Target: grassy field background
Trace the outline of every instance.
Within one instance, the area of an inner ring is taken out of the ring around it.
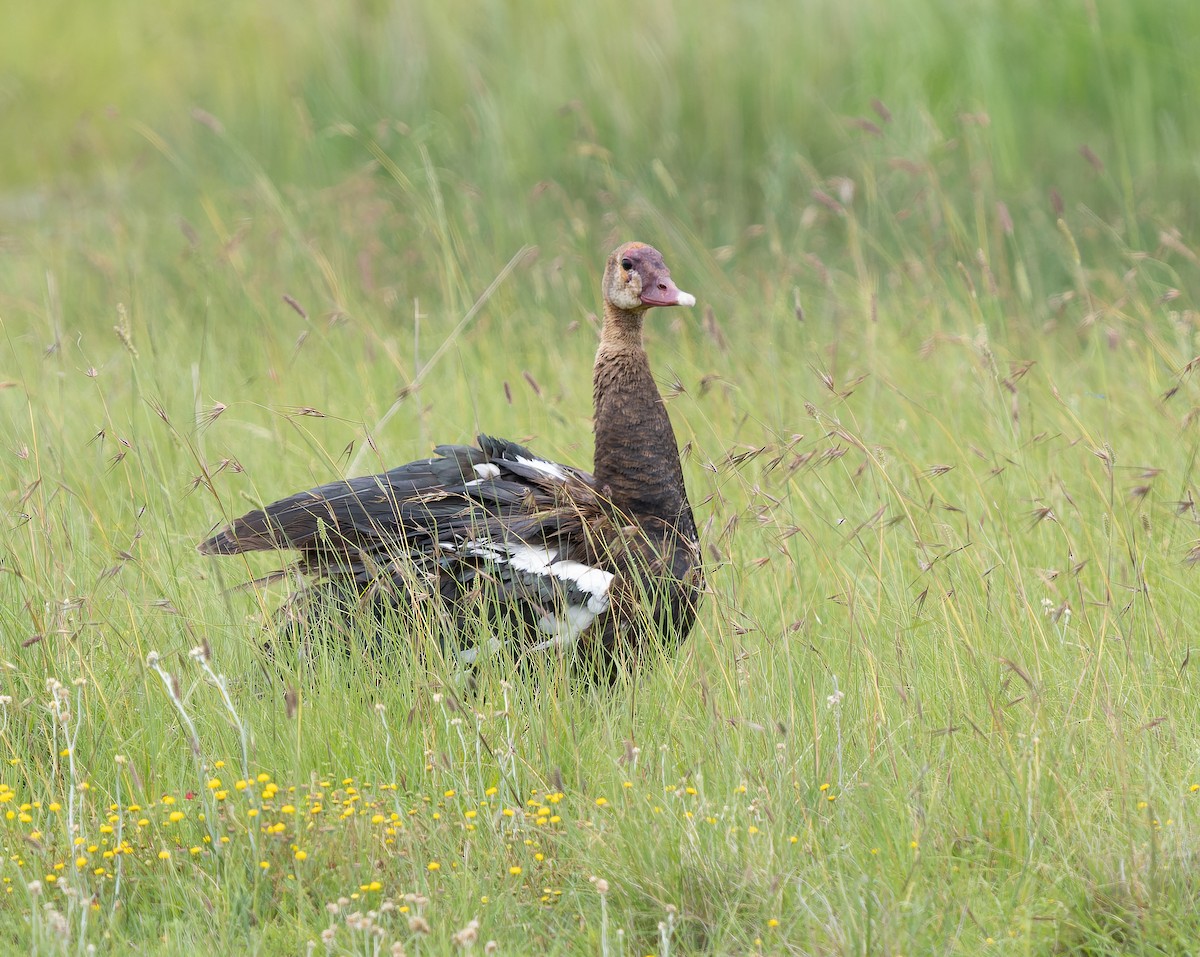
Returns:
[[[1197,950],[1200,716],[1192,651],[1200,545],[1193,479],[1200,414],[1197,332],[1200,7],[1193,3],[900,2],[553,4],[395,2],[147,6],[102,0],[14,8],[0,33],[0,492],[0,823],[3,949],[45,953],[436,953],[665,954],[1180,954]],[[580,465],[590,461],[590,381],[601,266],[610,247],[632,237],[657,245],[698,309],[650,314],[648,348],[687,456],[687,476],[710,560],[712,592],[686,649],[611,693],[571,687],[556,664],[524,680],[491,666],[468,696],[410,652],[270,660],[262,625],[287,586],[229,591],[275,564],[201,559],[192,547],[218,522],[289,491],[414,458],[485,429]]]

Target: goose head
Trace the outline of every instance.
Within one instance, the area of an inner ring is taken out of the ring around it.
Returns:
[[[694,306],[695,297],[678,289],[672,280],[660,251],[643,243],[631,242],[618,247],[609,257],[604,276],[602,289],[605,302],[623,312],[640,314],[651,307],[682,306]]]

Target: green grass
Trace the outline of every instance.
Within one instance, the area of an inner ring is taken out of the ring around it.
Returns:
[[[0,158],[0,459],[6,508],[0,539],[0,829],[3,947],[49,953],[301,953],[332,924],[334,953],[371,953],[374,939],[348,915],[373,911],[382,952],[451,953],[469,920],[504,953],[1176,954],[1195,947],[1200,740],[1191,626],[1199,614],[1193,477],[1200,423],[1197,205],[1199,6],[1190,2],[1081,4],[1052,15],[1039,3],[741,5],[607,4],[561,16],[553,4],[359,3],[312,13],[270,0],[223,11],[183,3],[40,5],[7,17],[0,41],[0,115],[11,135]],[[266,656],[263,624],[287,588],[229,589],[274,567],[269,558],[204,560],[192,548],[220,520],[344,472],[394,465],[486,429],[581,465],[590,461],[590,373],[603,256],[629,237],[655,243],[699,309],[651,314],[647,344],[683,444],[713,587],[688,645],[610,694],[571,686],[555,662],[520,680],[491,665],[468,696],[400,640],[383,655]],[[177,679],[178,706],[146,656]],[[206,642],[212,673],[188,656]]]

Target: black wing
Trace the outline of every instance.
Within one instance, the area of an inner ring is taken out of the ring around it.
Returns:
[[[415,461],[379,474],[334,482],[290,496],[240,517],[197,547],[202,554],[232,554],[261,550],[296,549],[319,566],[320,557],[393,550],[398,544],[427,551],[439,537],[493,529],[497,523],[511,525],[518,539],[522,532],[537,534],[527,520],[553,505],[567,489],[590,490],[593,478],[586,472],[548,461],[515,443],[480,435],[479,446],[438,446],[432,458]]]
[[[253,550],[294,549],[300,552],[299,569],[317,578],[345,583],[397,605],[432,588],[464,613],[481,586],[492,591],[505,615],[514,615],[541,637],[539,647],[573,642],[608,606],[613,572],[591,557],[586,527],[602,517],[591,474],[546,460],[515,443],[480,435],[477,446],[439,446],[432,458],[416,461],[381,474],[331,483],[284,499],[244,515],[198,547],[203,554],[234,554]]]

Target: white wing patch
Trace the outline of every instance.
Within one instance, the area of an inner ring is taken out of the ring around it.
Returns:
[[[614,577],[612,573],[571,560],[556,560],[557,550],[520,544],[505,545],[508,550],[510,564],[516,569],[537,575],[548,575],[562,581],[570,582],[588,595],[587,608],[594,616],[606,610],[609,604],[608,591]]]
[[[518,463],[529,467],[548,477],[563,481],[568,481],[568,476],[562,467],[556,464],[542,460],[528,458],[520,456],[516,456],[514,460]]]
[[[461,550],[464,554],[474,557],[481,557],[497,563],[503,563],[507,561],[507,551],[503,545],[497,546],[488,540],[471,540],[459,545],[451,543],[438,543],[445,549],[451,552]]]
[[[494,479],[499,477],[501,473],[500,468],[494,464],[490,463],[481,463],[473,466],[474,473],[481,479]]]
[[[587,605],[570,605],[563,615],[544,614],[538,622],[538,630],[552,637],[531,647],[530,651],[536,652],[554,648],[560,649],[573,646],[578,640],[580,636],[599,615],[588,607],[591,603],[590,599]]]
[[[609,604],[608,591],[614,577],[612,573],[571,560],[564,560],[553,563],[550,567],[550,574],[559,579],[574,582],[579,589],[588,594],[587,607],[589,611],[598,614],[606,610]]]
[[[516,570],[530,574],[548,576],[572,585],[587,596],[584,603],[569,605],[561,615],[544,614],[538,624],[539,631],[552,637],[534,647],[534,651],[574,644],[582,633],[610,606],[609,590],[615,576],[611,572],[569,559],[558,560],[558,549],[517,543],[496,542],[486,539],[473,539],[458,544],[440,541],[439,546],[444,550],[487,559],[498,564],[508,564]]]
[[[545,547],[531,546],[519,543],[501,545],[507,550],[510,562],[514,568],[535,574],[551,574],[550,567],[557,555],[557,550],[552,550]]]

